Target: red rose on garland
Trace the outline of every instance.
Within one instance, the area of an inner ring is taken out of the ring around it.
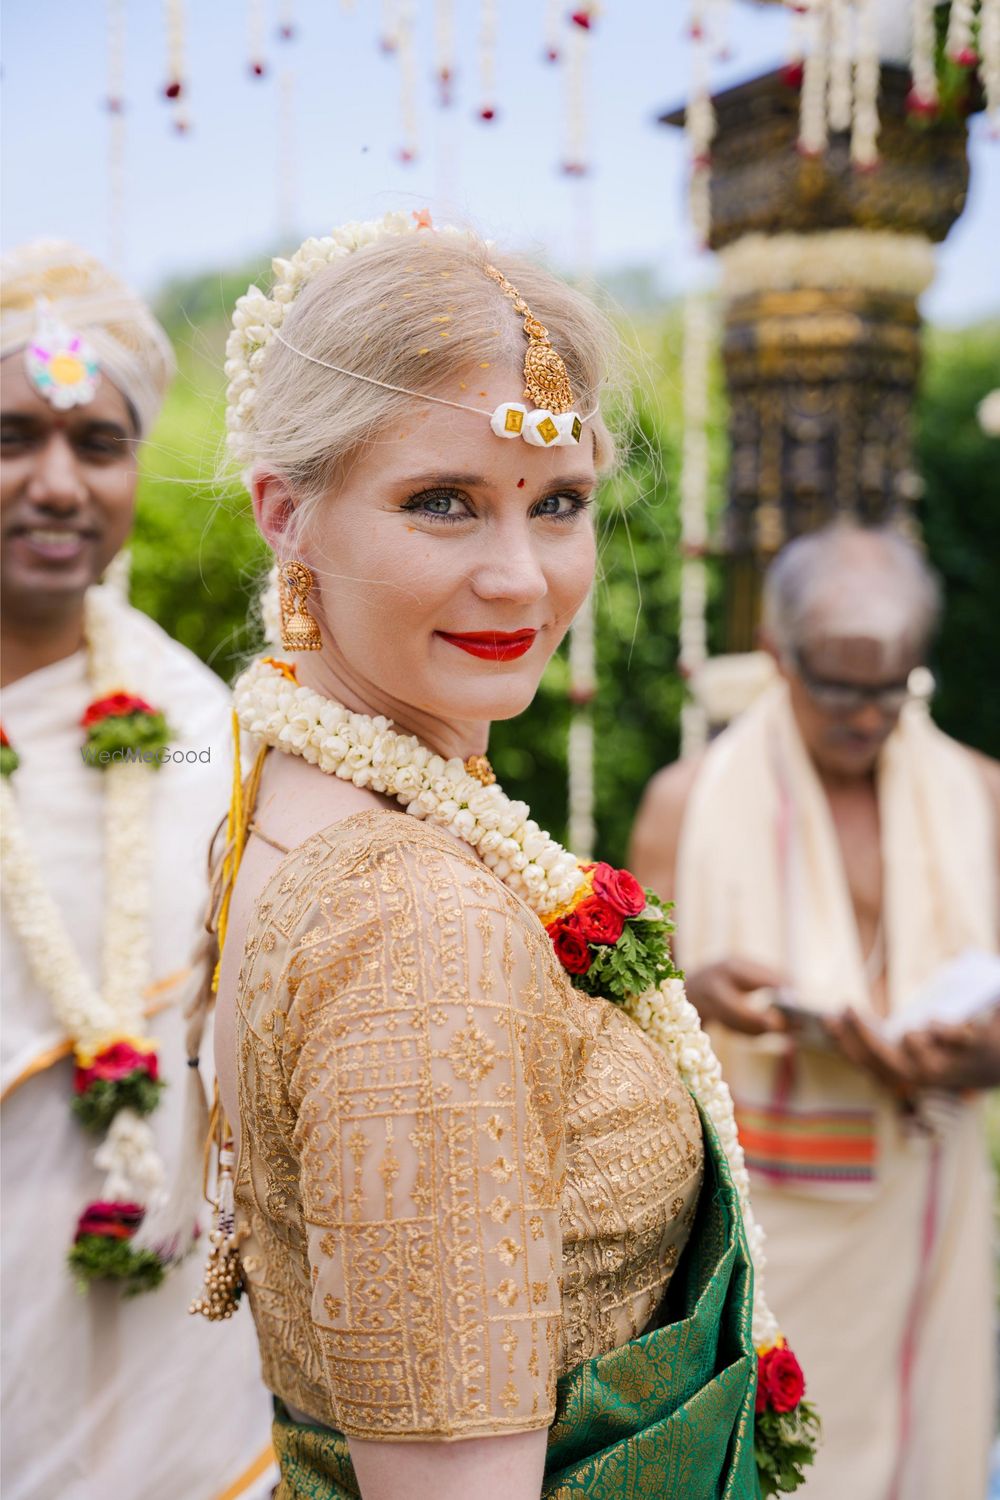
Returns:
[[[627,870],[617,869],[605,863],[598,863],[593,866],[593,891],[596,896],[627,918],[639,915],[647,904],[644,890],[636,878]]]
[[[94,701],[88,707],[81,720],[81,727],[86,728],[110,716],[124,716],[134,713],[142,713],[154,715],[158,712],[151,704],[139,697],[120,691]]]
[[[574,909],[572,919],[580,934],[589,943],[611,945],[615,944],[621,935],[625,924],[625,919],[621,912],[594,894],[584,900]]]
[[[547,930],[552,940],[556,955],[565,970],[571,974],[585,974],[590,967],[592,960],[588,944],[571,919],[561,919],[551,924]]]
[[[141,1051],[125,1041],[117,1041],[95,1055],[92,1062],[86,1066],[77,1065],[74,1075],[74,1089],[77,1094],[84,1093],[95,1081],[118,1082],[135,1072],[140,1072],[154,1082],[158,1079],[158,1058],[155,1050]]]
[[[161,753],[168,744],[171,731],[162,712],[141,697],[120,690],[89,704],[80,722],[85,732],[85,758],[89,764],[104,768],[114,761],[129,759],[141,760],[155,770],[161,763]]]
[[[74,1242],[79,1242],[83,1236],[92,1235],[110,1239],[128,1240],[134,1236],[144,1216],[144,1208],[137,1203],[114,1201],[96,1201],[89,1204],[79,1219]]]
[[[785,1344],[777,1344],[758,1358],[758,1385],[755,1409],[759,1413],[769,1408],[778,1413],[792,1412],[800,1404],[805,1392],[804,1375],[796,1357]]]
[[[96,1133],[107,1129],[120,1109],[128,1108],[143,1116],[153,1113],[157,1107],[164,1085],[159,1076],[158,1057],[155,1045],[138,1038],[119,1036],[95,1052],[78,1050],[74,1075],[74,1098],[72,1108],[74,1115],[85,1128]]]
[[[7,777],[12,775],[20,763],[19,757],[10,742],[5,730],[0,724],[0,775]]]
[[[112,1280],[119,1283],[125,1296],[130,1296],[153,1289],[162,1283],[165,1273],[165,1264],[156,1251],[135,1245],[133,1241],[146,1213],[142,1205],[124,1201],[94,1201],[88,1205],[79,1219],[68,1262],[82,1290],[96,1280]]]

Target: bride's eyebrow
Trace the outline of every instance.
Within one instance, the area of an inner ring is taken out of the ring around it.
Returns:
[[[486,486],[490,483],[484,476],[473,474],[461,474],[433,472],[415,476],[408,476],[400,482],[411,487],[436,485],[440,486],[451,485],[459,485],[469,487],[481,487]]]

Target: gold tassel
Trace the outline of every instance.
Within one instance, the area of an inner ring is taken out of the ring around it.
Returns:
[[[203,1087],[201,1091],[207,1128],[202,1128],[202,1193],[214,1208],[202,1294],[191,1303],[189,1312],[217,1322],[233,1317],[244,1289],[239,1257],[240,1236],[235,1227],[234,1143],[216,1082],[212,1109],[209,1115]],[[197,1056],[208,1014],[216,995],[232,897],[259,788],[267,747],[262,745],[244,785],[242,774],[239,720],[235,712],[232,716],[234,770],[223,854],[212,873],[209,914],[206,923],[211,947],[206,955],[208,976],[189,1027],[189,1061],[197,1072]],[[213,1147],[216,1153],[216,1178],[214,1198],[208,1187]],[[197,1182],[197,1173],[192,1163],[191,1174]]]

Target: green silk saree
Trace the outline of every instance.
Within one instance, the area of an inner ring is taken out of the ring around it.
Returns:
[[[702,1115],[705,1144],[705,1174],[692,1233],[654,1324],[634,1341],[570,1370],[558,1383],[556,1415],[550,1433],[542,1500],[729,1500],[759,1500],[753,1445],[756,1359],[751,1330],[753,1275],[737,1197],[725,1158],[711,1125]],[[330,1429],[295,1423],[277,1402],[273,1443],[282,1474],[275,1500],[358,1500],[359,1493],[345,1438]]]

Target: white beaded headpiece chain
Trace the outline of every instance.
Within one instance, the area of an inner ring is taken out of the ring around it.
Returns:
[[[492,411],[386,382],[324,360],[296,347],[280,333],[287,311],[305,284],[338,260],[383,239],[422,231],[468,238],[465,231],[449,226],[433,230],[425,212],[409,217],[402,213],[388,213],[382,220],[344,225],[323,239],[309,238],[290,259],[276,258],[271,262],[275,280],[270,298],[254,285],[237,301],[226,351],[228,445],[235,458],[246,461],[252,457],[252,441],[248,432],[256,402],[258,384],[268,346],[274,339],[313,364],[388,390],[488,417],[492,431],[501,438],[520,438],[537,447],[575,446],[580,440],[583,424],[597,414],[597,407],[582,416],[572,409],[573,397],[563,359],[549,342],[546,328],[535,318],[519,293],[495,267],[484,263],[483,272],[496,282],[522,319],[528,342],[524,364],[525,394],[535,405],[504,401]]]

